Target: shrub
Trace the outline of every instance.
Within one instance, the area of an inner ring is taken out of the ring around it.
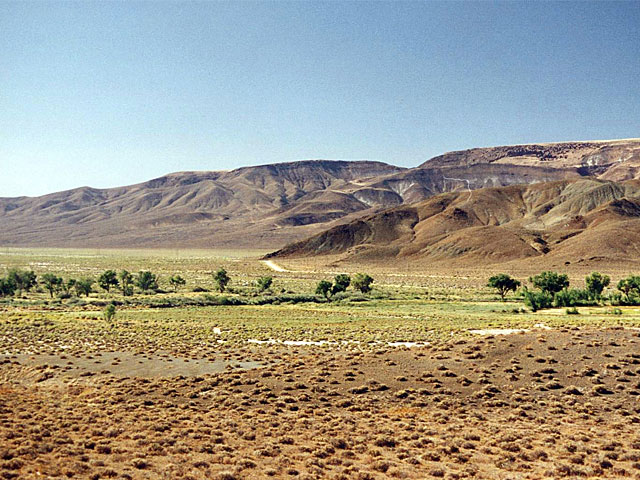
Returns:
[[[230,278],[227,273],[225,269],[221,267],[213,274],[213,279],[217,289],[221,292],[224,292],[227,286],[230,281]]]
[[[560,307],[588,306],[597,305],[598,301],[594,292],[588,290],[574,289],[568,289],[555,293],[553,301],[553,307]]]
[[[13,296],[16,290],[16,286],[12,279],[8,277],[2,277],[0,280],[0,297],[9,296]]]
[[[577,307],[574,307],[566,309],[566,314],[569,315],[579,315],[579,311],[575,308]]]
[[[552,295],[546,292],[534,292],[527,289],[524,293],[524,299],[525,305],[529,307],[533,312],[537,311],[541,309],[550,308],[553,303],[553,299]]]
[[[103,315],[106,321],[110,323],[112,322],[115,317],[116,313],[116,307],[114,303],[110,303],[110,304],[106,306],[105,310],[103,311]]]
[[[273,282],[273,278],[270,276],[265,276],[258,278],[256,281],[256,285],[259,291],[263,292],[267,290],[271,287]]]
[[[175,293],[177,290],[179,286],[183,286],[186,284],[186,280],[181,276],[177,274],[170,277],[169,282],[172,287],[173,287]]]

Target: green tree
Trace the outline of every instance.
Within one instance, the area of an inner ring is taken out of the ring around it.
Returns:
[[[98,285],[109,293],[111,287],[117,287],[119,283],[116,272],[113,270],[106,270],[99,276],[98,281]]]
[[[260,292],[264,292],[270,288],[273,282],[273,278],[270,276],[265,276],[258,278],[256,281],[256,285],[258,288]]]
[[[150,291],[154,291],[158,289],[158,281],[156,275],[149,271],[140,271],[135,279],[135,283],[138,288],[145,292]]]
[[[568,288],[569,284],[569,280],[567,274],[560,274],[550,271],[545,271],[538,275],[534,276],[529,279],[535,287],[546,293],[552,295],[564,289]]]
[[[372,288],[371,285],[374,281],[372,277],[367,274],[363,273],[356,273],[353,278],[351,284],[353,288],[359,290],[363,293],[367,293],[371,291]]]
[[[87,298],[93,291],[92,285],[96,282],[89,278],[81,278],[76,281],[74,287],[79,297],[84,294]]]
[[[174,292],[177,292],[177,290],[179,286],[183,286],[186,284],[186,280],[181,276],[177,274],[170,277],[169,281],[170,285],[174,288]]]
[[[44,286],[49,292],[52,299],[54,294],[60,291],[64,282],[63,278],[51,273],[45,273],[42,277],[42,282]]]
[[[606,275],[603,275],[598,272],[593,272],[585,278],[587,290],[591,293],[596,297],[600,297],[603,291],[610,283],[610,277]]]
[[[16,268],[9,270],[7,278],[15,285],[20,295],[25,291],[28,292],[36,285],[37,277],[35,273],[31,270],[20,270]]]
[[[331,282],[330,282],[326,280],[322,280],[318,282],[316,289],[316,295],[321,295],[327,298],[329,297],[331,292],[332,286]]]
[[[230,278],[227,273],[225,269],[221,267],[213,275],[213,279],[217,289],[221,292],[224,292],[230,282]]]
[[[504,302],[506,294],[510,291],[515,292],[521,284],[519,281],[511,277],[507,274],[502,273],[497,275],[490,277],[488,281],[488,286],[496,289],[501,297]]]
[[[339,274],[334,277],[334,282],[331,291],[334,296],[337,293],[346,291],[351,282],[350,276],[346,274]]]
[[[67,281],[63,282],[63,283],[61,287],[65,294],[70,295],[72,290],[75,286],[77,282],[78,281],[74,278],[69,278]]]
[[[626,278],[620,280],[617,285],[617,289],[624,293],[627,299],[633,294],[640,295],[640,276],[633,276],[633,275]]]
[[[9,296],[13,296],[16,290],[16,286],[14,282],[10,278],[6,277],[0,277],[0,297]]]
[[[133,290],[132,285],[134,280],[132,274],[126,270],[119,271],[118,277],[120,282],[120,287],[122,291],[123,296],[129,296],[133,294]]]

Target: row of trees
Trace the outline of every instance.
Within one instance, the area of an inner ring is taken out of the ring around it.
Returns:
[[[640,276],[633,275],[620,280],[617,285],[618,292],[611,292],[606,299],[603,295],[605,288],[609,286],[611,281],[610,277],[594,271],[585,278],[585,289],[569,288],[570,282],[567,275],[551,271],[545,271],[528,279],[536,290],[529,290],[526,286],[522,288],[525,304],[534,311],[545,308],[558,307],[570,307],[592,305],[597,305],[608,299],[612,305],[640,305]],[[504,273],[489,277],[488,286],[496,289],[503,300],[509,292],[514,292],[521,286],[521,282]]]
[[[148,271],[141,271],[135,275],[125,270],[118,272],[111,270],[106,270],[98,278],[97,282],[91,278],[64,278],[52,273],[46,273],[41,276],[39,282],[35,272],[28,270],[11,269],[5,277],[0,277],[0,296],[12,296],[16,294],[21,295],[25,292],[29,292],[39,284],[48,291],[51,297],[57,294],[70,295],[75,292],[78,296],[88,296],[94,291],[93,287],[96,283],[103,289],[108,292],[118,287],[125,296],[132,295],[134,287],[138,287],[141,291],[152,291],[158,289],[158,280],[156,275]],[[175,287],[186,284],[183,278],[177,275],[170,278],[170,284]]]
[[[41,275],[39,283],[36,273],[30,270],[11,269],[5,277],[0,277],[0,296],[12,296],[16,294],[21,295],[25,292],[29,292],[39,284],[53,297],[60,294],[69,295],[75,293],[79,296],[89,296],[94,290],[95,284],[108,293],[117,289],[125,296],[133,295],[135,286],[143,292],[154,292],[159,290],[159,280],[157,275],[149,271],[144,271],[134,274],[126,270],[117,271],[109,269],[100,274],[97,281],[91,278],[64,278],[52,273],[46,273]],[[212,274],[217,291],[223,292],[227,289],[231,279],[223,267]],[[263,292],[271,288],[273,281],[272,276],[264,276],[257,279],[255,284],[259,291]],[[174,292],[186,285],[186,281],[181,275],[175,274],[170,277],[168,281]]]
[[[315,294],[324,296],[328,298],[333,295],[346,291],[350,285],[356,290],[358,290],[362,293],[367,293],[371,291],[374,280],[372,277],[364,273],[356,273],[353,278],[346,274],[339,274],[334,277],[333,283],[326,280],[321,280],[317,285]]]
[[[142,292],[154,292],[159,290],[158,276],[150,271],[140,271],[136,275],[126,270],[117,271],[109,269],[101,273],[96,280],[88,277],[78,278],[67,278],[51,273],[44,273],[40,278],[31,270],[11,269],[5,277],[0,277],[0,296],[12,296],[16,294],[21,295],[25,292],[29,292],[39,284],[50,293],[51,299],[56,295],[63,295],[68,296],[74,293],[79,296],[88,296],[95,291],[94,286],[96,285],[108,293],[118,289],[124,296],[132,296],[136,287]],[[365,273],[357,273],[352,277],[346,274],[335,275],[333,281],[322,280],[317,284],[315,293],[327,298],[347,290],[350,286],[355,290],[366,293],[371,291],[374,280],[371,276]],[[224,268],[220,268],[212,274],[215,287],[219,292],[226,292],[232,279]],[[254,285],[261,293],[267,291],[273,286],[273,276],[262,276],[255,280]],[[181,276],[176,274],[170,277],[168,281],[175,292],[186,284],[186,280]]]

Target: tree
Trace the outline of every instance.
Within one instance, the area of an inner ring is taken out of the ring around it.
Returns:
[[[529,279],[533,284],[537,288],[544,292],[552,295],[564,289],[568,288],[569,284],[569,280],[567,274],[560,274],[550,271],[546,271]]]
[[[640,294],[640,276],[630,276],[620,280],[617,285],[617,289],[624,293],[628,300],[630,295],[634,293],[636,294]]]
[[[359,290],[363,293],[367,293],[371,291],[372,288],[371,285],[374,281],[372,277],[367,274],[363,273],[356,273],[353,278],[351,284],[353,288]]]
[[[607,287],[610,283],[610,277],[606,275],[603,275],[598,272],[593,272],[585,278],[585,281],[587,289],[594,297],[600,297],[605,287]]]
[[[92,293],[93,289],[92,287],[95,282],[89,278],[83,278],[76,280],[75,287],[78,296],[80,296],[83,294],[87,297]]]
[[[345,291],[351,283],[351,279],[349,275],[345,274],[339,274],[334,277],[334,282],[331,290],[332,294],[334,294]]]
[[[134,278],[132,274],[126,270],[119,271],[118,277],[120,282],[120,287],[122,291],[123,296],[128,296],[133,294],[133,290],[132,286]]]
[[[316,289],[316,295],[321,295],[327,298],[329,297],[331,292],[332,286],[331,282],[330,282],[326,280],[322,280],[318,282]]]
[[[184,286],[186,284],[186,280],[182,277],[181,276],[176,274],[171,277],[170,277],[169,281],[170,285],[174,288],[174,292],[177,292],[177,288],[180,286]]]
[[[37,276],[32,270],[28,270],[10,269],[7,277],[15,286],[21,296],[23,291],[29,292],[36,284]]]
[[[256,285],[261,293],[267,290],[271,287],[273,280],[274,279],[270,276],[265,276],[258,278],[256,281]]]
[[[52,299],[54,294],[60,291],[64,282],[63,278],[51,273],[45,273],[42,277],[42,282],[44,286],[49,292]]]
[[[157,276],[149,271],[140,271],[135,279],[135,283],[138,288],[145,292],[150,291],[154,291],[158,289]]]
[[[98,283],[101,288],[105,290],[109,293],[111,287],[117,287],[119,283],[116,272],[113,270],[107,270],[101,274],[98,279]]]
[[[503,302],[504,302],[506,294],[510,291],[516,292],[515,291],[521,284],[519,281],[511,277],[507,274],[502,273],[494,276],[490,277],[488,281],[488,286],[496,289],[500,295]]]
[[[72,290],[75,286],[77,282],[77,280],[73,278],[69,278],[65,283],[64,281],[61,287],[65,294],[70,295]]]
[[[213,274],[213,279],[217,289],[221,292],[224,292],[227,286],[230,281],[230,278],[227,273],[225,269],[221,267]]]
[[[13,296],[16,290],[16,286],[14,282],[10,278],[6,277],[0,277],[0,297],[9,296]]]

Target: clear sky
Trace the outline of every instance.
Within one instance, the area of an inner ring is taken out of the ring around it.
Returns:
[[[139,182],[174,171],[230,169],[241,166],[305,159],[373,159],[413,167],[436,154],[464,148],[519,143],[640,137],[640,2],[473,2],[203,2],[83,2],[0,2],[0,196],[36,195],[80,186],[109,187]]]

